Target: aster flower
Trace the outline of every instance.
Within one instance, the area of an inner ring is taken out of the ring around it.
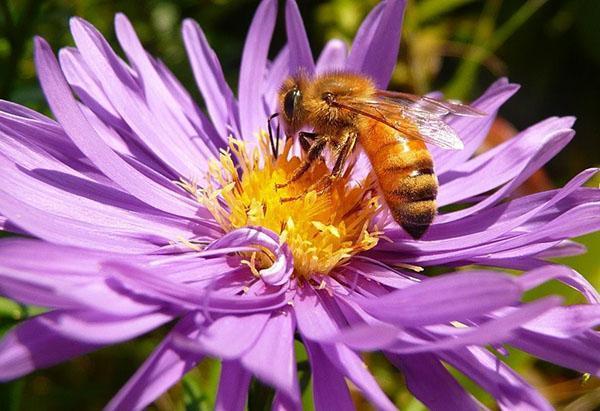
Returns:
[[[237,99],[225,80],[216,56],[196,22],[184,22],[183,39],[208,115],[203,113],[168,68],[145,51],[125,15],[116,16],[116,35],[128,61],[121,60],[94,26],[76,17],[70,23],[76,47],[60,50],[58,62],[46,41],[35,39],[35,61],[41,85],[56,121],[11,102],[0,101],[0,221],[4,230],[33,237],[3,239],[0,243],[0,293],[22,303],[48,307],[48,311],[13,327],[0,342],[0,379],[6,381],[112,344],[126,341],[174,320],[176,325],[108,405],[107,409],[142,409],[153,401],[207,356],[223,360],[216,409],[243,409],[252,376],[275,388],[274,409],[301,408],[293,339],[303,342],[310,360],[315,407],[320,410],[353,408],[345,379],[350,380],[377,409],[396,409],[361,361],[360,352],[380,351],[403,372],[409,390],[430,409],[480,409],[481,405],[448,373],[447,363],[488,391],[503,409],[551,409],[549,402],[502,361],[506,344],[565,367],[600,376],[600,337],[593,327],[600,322],[599,294],[575,270],[548,262],[547,258],[581,253],[583,248],[569,239],[600,227],[600,192],[581,186],[596,170],[583,171],[562,188],[510,200],[511,192],[573,139],[573,118],[550,118],[528,128],[509,141],[476,155],[498,109],[519,88],[503,79],[493,84],[472,106],[488,114],[481,118],[452,118],[448,121],[466,145],[463,151],[432,150],[440,183],[439,206],[460,205],[456,211],[441,212],[422,240],[413,240],[389,218],[376,194],[367,164],[360,158],[323,197],[312,193],[288,203],[280,200],[300,193],[328,169],[320,162],[294,186],[275,189],[297,167],[299,150],[289,142],[277,160],[270,155],[264,131],[267,117],[276,110],[276,92],[285,77],[302,69],[311,74],[341,69],[364,73],[384,89],[394,68],[405,2],[389,0],[378,5],[362,24],[349,52],[341,41],[330,41],[315,63],[295,1],[289,0],[285,9],[288,43],[271,62],[267,57],[276,17],[276,1],[264,0],[256,12],[244,48]],[[559,298],[548,297],[528,303],[522,302],[522,293],[555,278],[578,290],[590,303],[563,307]],[[475,266],[523,270],[517,277],[492,269],[470,267],[436,277],[422,276],[419,268]]]

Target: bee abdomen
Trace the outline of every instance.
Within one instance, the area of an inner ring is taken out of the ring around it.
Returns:
[[[395,156],[387,157],[385,164],[379,163],[380,167],[375,167],[380,185],[387,204],[395,221],[407,231],[413,238],[418,239],[425,233],[435,217],[437,208],[435,201],[438,189],[437,179],[434,174],[431,156],[427,149],[404,152],[397,152]]]

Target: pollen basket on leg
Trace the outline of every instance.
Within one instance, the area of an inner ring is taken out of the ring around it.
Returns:
[[[314,275],[326,275],[334,268],[347,262],[349,258],[358,253],[372,248],[376,245],[380,234],[372,222],[373,218],[380,210],[379,200],[375,194],[372,179],[356,184],[351,184],[349,172],[336,179],[328,191],[318,195],[311,187],[331,171],[322,160],[317,161],[305,175],[292,183],[281,188],[301,162],[300,158],[290,154],[291,140],[285,145],[284,152],[275,160],[271,155],[266,136],[262,134],[258,148],[249,153],[242,141],[231,139],[228,152],[221,152],[219,160],[211,164],[207,182],[202,189],[193,190],[196,199],[210,210],[216,220],[226,232],[245,226],[262,226],[279,234],[281,242],[286,242],[291,250],[294,258],[294,274],[299,277],[308,278]],[[252,257],[259,266],[271,264],[269,258]]]

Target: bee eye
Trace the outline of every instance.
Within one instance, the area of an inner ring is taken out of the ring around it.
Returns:
[[[293,89],[288,92],[285,96],[284,101],[284,108],[285,114],[288,119],[293,119],[295,113],[300,101],[301,97],[301,92],[297,89]]]

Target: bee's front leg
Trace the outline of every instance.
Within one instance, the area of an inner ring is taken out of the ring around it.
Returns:
[[[309,149],[306,157],[298,167],[294,170],[289,178],[285,183],[281,184],[276,184],[276,188],[281,188],[285,187],[291,183],[301,178],[303,174],[307,171],[315,160],[319,159],[324,149],[329,141],[329,136],[322,136],[314,135],[316,136],[313,143]]]

